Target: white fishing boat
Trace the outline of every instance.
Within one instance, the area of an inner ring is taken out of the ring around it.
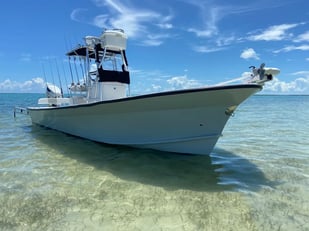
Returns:
[[[273,76],[279,74],[279,68],[267,68],[262,65],[258,68],[253,67],[250,80],[245,83],[230,85],[220,85],[189,89],[169,91],[135,96],[131,96],[129,91],[130,79],[126,54],[126,47],[127,37],[123,30],[107,30],[99,37],[89,36],[85,37],[85,44],[67,52],[67,57],[74,57],[82,59],[85,66],[85,79],[83,83],[71,83],[69,97],[64,97],[61,89],[53,84],[47,84],[46,98],[38,99],[38,106],[25,108],[16,108],[15,113],[20,110],[27,111],[31,118],[32,123],[60,131],[65,133],[99,142],[120,145],[125,145],[138,148],[146,148],[172,152],[192,154],[209,154],[212,150],[220,136],[225,125],[239,104],[262,89],[264,82],[272,80]]]

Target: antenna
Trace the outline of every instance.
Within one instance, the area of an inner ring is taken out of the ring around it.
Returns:
[[[79,84],[78,71],[77,72],[76,61],[76,57],[74,57],[74,64],[76,75],[77,80],[77,84]]]
[[[80,66],[83,78],[84,82],[85,85],[86,83],[86,81],[83,67],[81,57],[79,57]]]
[[[54,76],[53,72],[51,62],[49,57],[48,59],[50,67],[51,74],[53,83],[54,86],[55,84]]]
[[[40,64],[42,64],[42,68],[44,80],[46,85],[47,85],[47,82],[45,70],[43,62]]]
[[[72,82],[71,85],[75,84],[74,83],[72,70],[71,63],[71,59],[69,55],[69,66],[71,77]]]
[[[69,89],[68,83],[65,70],[63,63],[62,61],[62,68],[63,74],[65,81],[67,92],[70,96],[71,95]]]
[[[62,98],[63,96],[63,91],[61,79],[58,66],[56,58],[55,60],[56,68],[57,72],[60,85],[61,93]]]

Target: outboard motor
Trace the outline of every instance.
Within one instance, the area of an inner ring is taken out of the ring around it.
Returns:
[[[52,84],[48,83],[47,82],[46,90],[46,94],[47,98],[59,98],[63,97],[62,90],[58,87]]]

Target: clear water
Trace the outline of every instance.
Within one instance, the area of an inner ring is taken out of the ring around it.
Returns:
[[[240,106],[225,128],[223,134],[210,156],[192,156],[100,144],[70,136],[51,130],[31,125],[30,117],[20,115],[13,117],[13,108],[17,105],[27,106],[35,104],[39,94],[0,94],[0,230],[282,230],[309,230],[309,96],[254,96]]]

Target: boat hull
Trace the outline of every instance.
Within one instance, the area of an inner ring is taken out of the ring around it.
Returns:
[[[165,151],[192,154],[209,154],[212,150],[221,134],[224,127],[234,109],[241,103],[253,94],[261,90],[261,86],[253,84],[247,84],[245,85],[238,85],[182,90],[131,97],[120,99],[79,105],[58,107],[29,107],[28,110],[33,123],[76,136],[99,142],[130,146],[140,148],[147,148]]]

